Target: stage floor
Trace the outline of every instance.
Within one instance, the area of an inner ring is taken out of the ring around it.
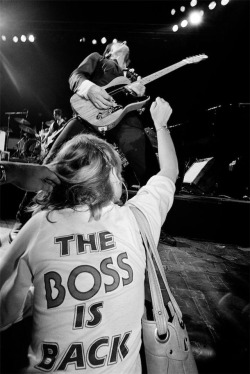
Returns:
[[[159,245],[159,251],[171,289],[183,313],[193,350],[200,374],[249,374],[250,370],[249,360],[250,330],[249,326],[250,318],[250,282],[250,248],[237,245],[189,239],[184,237],[175,237],[177,246],[168,246],[166,239],[166,233],[163,229]],[[14,223],[13,219],[0,220],[0,236],[1,240],[0,253],[0,258],[9,247],[8,236],[10,230]],[[2,348],[6,354],[4,346],[7,333],[2,338]]]

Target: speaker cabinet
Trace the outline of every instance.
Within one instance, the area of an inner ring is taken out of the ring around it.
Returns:
[[[218,176],[218,172],[214,157],[209,157],[211,158],[202,159],[195,161],[187,171],[184,176],[183,183],[183,187],[191,193],[204,194],[213,192],[216,188],[216,184]]]

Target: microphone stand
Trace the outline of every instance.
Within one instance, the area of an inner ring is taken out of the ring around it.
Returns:
[[[10,114],[8,115],[7,124],[7,133],[5,145],[5,151],[7,151],[8,147],[9,136],[10,124]]]

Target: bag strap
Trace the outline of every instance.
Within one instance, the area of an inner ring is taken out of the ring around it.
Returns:
[[[161,289],[156,271],[153,260],[154,259],[158,268],[162,278],[169,297],[172,308],[169,309],[174,315],[174,311],[175,312],[181,325],[183,325],[182,314],[180,309],[170,289],[162,264],[155,242],[153,238],[149,224],[147,219],[143,212],[134,206],[129,206],[134,215],[141,233],[141,234],[146,251],[147,255],[147,265],[149,280],[151,294],[154,312],[155,321],[157,325],[158,333],[160,335],[166,334],[168,329],[167,325],[167,321],[169,317],[166,309],[162,295]]]

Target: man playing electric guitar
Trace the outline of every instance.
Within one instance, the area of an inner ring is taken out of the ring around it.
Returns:
[[[41,161],[45,158],[53,144],[57,136],[59,135],[63,128],[66,122],[62,116],[62,110],[60,109],[54,109],[53,114],[54,120],[45,123],[49,125],[49,129],[48,131],[42,140],[41,149],[41,153],[40,157]]]
[[[53,136],[55,132],[56,132],[63,127],[62,126],[65,124],[65,120],[62,117],[62,110],[60,109],[54,109],[53,114],[54,120],[48,122],[48,124],[50,124],[49,130],[43,139],[42,143],[43,142],[46,146],[49,146],[51,142],[50,139],[53,140],[54,136]]]
[[[131,82],[127,89],[129,94],[143,96],[145,92],[145,87],[141,84],[139,80],[135,81],[136,77],[131,70],[128,70],[129,61],[129,48],[125,42],[116,42],[107,46],[102,56],[96,52],[92,53],[84,59],[80,65],[72,73],[69,79],[70,88],[73,92],[91,102],[95,108],[102,110],[112,110],[117,105],[110,94],[102,87],[111,82],[114,78],[126,76]],[[105,137],[109,143],[115,143],[125,156],[134,172],[140,186],[144,185],[147,181],[159,168],[157,158],[154,150],[146,134],[138,111],[129,111],[115,127],[105,133]],[[83,132],[91,132],[99,136],[104,135],[88,122],[79,116],[75,115],[68,123],[53,145],[46,159],[50,160],[50,157],[61,144],[76,134]]]

